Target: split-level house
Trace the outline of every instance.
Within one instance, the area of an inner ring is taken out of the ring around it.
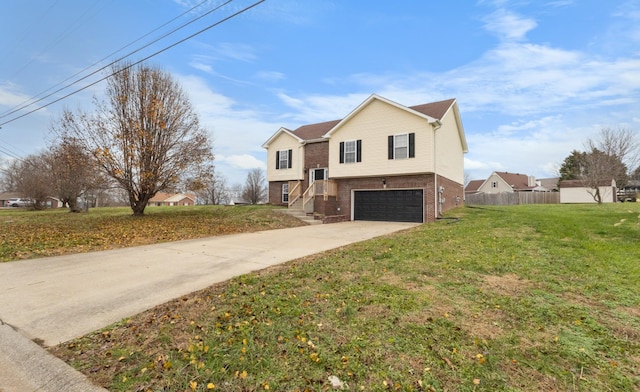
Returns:
[[[407,107],[374,94],[364,101],[343,119],[301,126],[295,130],[280,128],[262,146],[267,149],[267,179],[269,183],[269,203],[305,210],[326,222],[346,220],[377,220],[423,222],[433,221],[445,211],[463,203],[464,155],[468,148],[456,100],[452,99],[415,106]]]

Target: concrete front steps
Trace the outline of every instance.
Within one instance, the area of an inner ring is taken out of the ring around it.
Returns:
[[[300,208],[296,208],[295,203],[293,206],[286,209],[279,209],[280,212],[288,214],[308,224],[312,225],[323,224],[322,220],[318,220],[314,219],[313,215],[308,215]]]

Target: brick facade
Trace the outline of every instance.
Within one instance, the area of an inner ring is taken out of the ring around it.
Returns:
[[[409,189],[422,189],[424,197],[423,215],[424,222],[434,222],[438,216],[438,208],[436,192],[436,177],[433,173],[423,175],[412,175],[402,176],[336,179],[338,186],[338,198],[330,198],[325,202],[322,197],[316,197],[314,204],[315,212],[325,217],[331,217],[330,221],[351,220],[352,191],[356,190]],[[438,176],[437,181],[438,187],[443,186],[442,202],[442,213],[450,209],[462,205],[463,201],[462,194],[463,190],[462,185],[443,177]]]
[[[273,181],[269,183],[269,187],[268,200],[269,204],[286,206],[288,204],[282,202],[282,185],[288,182],[286,181]]]
[[[442,205],[442,211],[443,213],[449,210],[464,205],[464,190],[463,185],[442,176],[438,176],[437,179],[438,186],[444,187],[444,192],[443,194],[444,202]]]
[[[327,140],[323,142],[313,143],[309,143],[305,145],[305,162],[304,179],[302,182],[302,190],[303,192],[309,187],[309,170],[316,168],[328,168],[328,157],[329,153],[328,150],[329,144]]]
[[[353,190],[371,190],[394,189],[423,189],[424,197],[424,222],[430,222],[435,220],[434,199],[434,174],[427,174],[425,175],[417,175],[386,177],[353,178],[345,179],[338,179],[338,199],[337,208],[339,209],[336,214],[340,214],[345,215],[349,221],[352,215],[351,208],[352,203],[351,198]]]
[[[316,196],[314,202],[314,213],[327,222],[333,222],[351,219],[351,199],[353,190],[411,189],[422,189],[424,197],[424,222],[434,222],[438,216],[438,202],[439,198],[436,194],[436,176],[432,174],[424,175],[417,175],[339,179],[335,179],[338,186],[338,197],[330,197],[325,201],[323,196]],[[442,195],[443,201],[441,205],[443,213],[453,208],[463,205],[463,186],[442,176],[437,176],[437,187],[444,187]],[[282,184],[287,182],[269,182],[269,204],[286,206],[286,203],[282,203]]]

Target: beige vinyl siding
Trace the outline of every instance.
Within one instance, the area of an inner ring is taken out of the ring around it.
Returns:
[[[295,138],[288,134],[283,132],[274,139],[269,145],[267,151],[267,181],[278,181],[303,180],[304,148]],[[276,169],[276,155],[277,151],[288,150],[292,150],[292,167],[289,169]]]
[[[433,172],[433,128],[426,119],[378,100],[373,100],[356,115],[350,119],[332,134],[329,143],[329,178],[354,177],[424,173]],[[388,136],[415,132],[415,158],[388,160]],[[362,139],[362,157],[361,162],[339,164],[340,142]]]
[[[442,126],[435,131],[436,143],[436,173],[460,184],[464,184],[464,151],[454,113],[453,106],[441,120]]]
[[[570,187],[566,188],[560,188],[560,203],[597,203],[591,193],[595,193],[594,189],[583,187]],[[615,201],[614,194],[614,187],[601,186],[599,187],[602,203],[612,203]]]
[[[493,173],[487,180],[478,190],[479,192],[486,193],[510,193],[514,192],[512,187],[507,183],[499,176]],[[492,184],[495,182],[497,183],[497,187],[494,188]]]

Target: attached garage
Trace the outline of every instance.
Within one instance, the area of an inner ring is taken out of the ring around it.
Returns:
[[[353,204],[354,220],[386,221],[409,222],[415,222],[422,223],[424,215],[424,198],[422,189],[398,190],[393,189],[391,190],[364,190],[354,191]]]

